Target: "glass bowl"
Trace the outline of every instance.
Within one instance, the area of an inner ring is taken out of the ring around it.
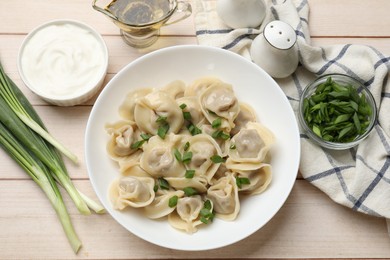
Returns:
[[[375,101],[369,89],[364,86],[361,82],[347,75],[341,74],[327,74],[318,78],[307,86],[304,90],[300,99],[298,115],[300,124],[305,134],[313,141],[322,147],[335,150],[342,150],[351,148],[357,145],[369,135],[375,125],[377,118],[377,109]],[[351,94],[355,90],[358,95],[353,98]],[[362,105],[362,99],[365,99],[367,105]],[[321,96],[316,94],[327,92]],[[325,90],[326,86],[331,86],[329,87]],[[345,94],[350,92],[350,95]],[[314,94],[317,97],[313,98]]]

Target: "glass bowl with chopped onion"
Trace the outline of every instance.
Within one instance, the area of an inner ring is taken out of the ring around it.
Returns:
[[[377,119],[377,109],[375,101],[369,89],[356,79],[347,75],[341,74],[328,74],[318,78],[307,86],[304,90],[300,99],[298,115],[303,132],[313,141],[323,147],[335,150],[342,150],[354,147],[367,137],[373,129]]]

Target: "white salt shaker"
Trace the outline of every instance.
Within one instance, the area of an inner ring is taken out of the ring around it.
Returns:
[[[266,6],[264,0],[218,0],[217,5],[217,12],[219,16],[224,22],[228,26],[235,29],[240,28],[255,28],[259,26],[262,22],[266,14]]]
[[[262,33],[257,36],[252,43],[250,50],[251,60],[258,65],[274,78],[284,78],[292,74],[296,70],[299,61],[298,48],[296,44],[297,38],[296,34],[293,28],[289,24],[275,19],[266,25]]]

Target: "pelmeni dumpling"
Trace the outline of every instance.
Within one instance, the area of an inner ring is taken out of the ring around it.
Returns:
[[[169,201],[172,197],[176,196],[180,198],[184,196],[184,192],[181,190],[163,190],[159,189],[156,193],[156,194],[155,198],[151,204],[143,208],[145,216],[151,219],[156,219],[164,217],[170,214],[174,211],[176,207],[170,207],[169,205]]]
[[[192,83],[185,89],[184,96],[199,96],[201,92],[202,92],[211,86],[215,84],[219,84],[223,82],[219,79],[214,77],[204,77],[196,80]]]
[[[119,108],[119,115],[123,118],[129,120],[134,121],[134,112],[135,106],[139,99],[145,96],[153,91],[153,89],[151,88],[141,88],[143,89],[138,89],[130,92],[127,94],[125,99]]]
[[[232,138],[231,143],[236,149],[229,149],[229,156],[226,162],[227,168],[235,170],[242,170],[251,169],[256,166],[252,165],[260,165],[266,158],[267,154],[274,142],[274,137],[273,133],[261,124],[252,122],[248,122],[246,126],[242,129]]]
[[[169,96],[166,92],[160,90],[156,90],[141,98],[137,101],[134,111],[134,118],[137,125],[141,130],[152,135],[156,135],[161,124],[158,119],[164,117],[167,124],[168,122],[169,128],[168,133],[178,133],[182,126],[184,121],[182,111],[173,98]]]
[[[238,195],[238,188],[236,184],[235,177],[231,174],[217,180],[214,184],[210,186],[207,192],[207,197],[212,201],[214,208],[215,213],[216,211],[216,216],[222,219],[231,221],[235,219],[238,215],[240,208],[240,203]]]
[[[200,218],[200,212],[203,207],[204,203],[200,195],[194,195],[196,196],[186,197],[180,198],[177,203],[176,212],[174,212],[168,216],[168,220],[171,225],[177,229],[186,231],[188,233],[193,233],[197,231],[196,227],[203,223],[199,220]]]
[[[171,82],[167,85],[161,88],[161,90],[165,91],[171,97],[175,100],[184,96],[184,92],[186,88],[186,86],[184,82],[180,80],[176,80],[176,81]]]
[[[139,161],[135,160],[131,161],[125,161],[121,164],[120,165],[120,171],[122,176],[127,176],[146,177],[150,177],[150,176],[140,165]]]
[[[107,144],[106,148],[108,153],[111,157],[113,159],[117,161],[124,159],[128,156],[136,152],[138,149],[132,149],[131,145],[139,139],[140,139],[140,133],[134,123],[127,121],[119,121],[113,124],[106,124],[106,131],[110,136],[110,140]]]
[[[149,177],[143,177],[127,176],[116,179],[111,185],[109,192],[109,196],[113,205],[114,209],[122,210],[128,206],[134,207],[135,208],[144,207],[152,203],[155,197],[154,186],[154,179]]]
[[[195,170],[196,175],[200,176],[204,176],[209,182],[219,167],[219,163],[214,163],[210,158],[215,155],[222,156],[222,153],[218,145],[213,138],[208,135],[204,134],[198,134],[200,135],[191,136],[188,140],[190,147],[189,149],[192,153],[192,160],[186,165],[187,169]]]
[[[231,130],[230,134],[233,135],[237,134],[248,122],[255,122],[257,121],[256,116],[256,114],[252,107],[247,104],[239,102],[240,110],[240,111],[238,115],[234,121],[235,127]]]
[[[214,120],[218,118],[223,118],[222,123],[220,128],[228,130],[229,133],[234,126],[234,120],[239,115],[240,109],[238,101],[234,93],[232,86],[229,84],[222,82],[218,84],[214,84],[203,91],[199,96],[199,100],[203,113],[211,125]]]
[[[143,145],[143,153],[140,160],[140,166],[148,173],[153,177],[157,178],[160,177],[183,177],[186,170],[184,165],[175,158],[174,154],[174,150],[179,148],[183,146],[183,140],[182,136],[176,135],[172,133],[166,136],[165,139],[162,139],[157,135],[150,138],[148,142]]]
[[[164,179],[168,182],[170,186],[177,190],[182,190],[187,187],[191,187],[198,191],[198,192],[203,193],[207,191],[208,182],[205,176],[194,176],[193,178],[179,177],[165,177]]]
[[[215,140],[219,147],[222,153],[223,158],[224,157],[228,154],[228,150],[230,145],[230,137],[226,139],[220,138],[222,137],[218,137],[216,138],[212,138]],[[214,136],[213,135],[217,129],[212,128],[212,125],[208,124],[202,124],[200,130],[201,128],[202,133],[206,134],[210,136]]]
[[[246,178],[249,180],[249,184],[243,184],[239,191],[253,195],[262,193],[269,185],[271,183],[272,177],[272,168],[270,164],[263,163],[257,168],[256,169],[240,170],[236,172],[238,178]]]
[[[184,112],[189,112],[191,116],[191,118],[189,121],[185,122],[186,126],[191,122],[193,125],[197,126],[204,122],[206,120],[204,116],[197,97],[195,96],[185,96],[187,97],[183,97],[176,100],[177,104],[180,106],[184,104],[185,106],[186,107],[181,110]]]

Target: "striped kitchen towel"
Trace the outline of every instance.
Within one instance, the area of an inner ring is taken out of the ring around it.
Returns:
[[[261,32],[263,27],[271,20],[281,20],[288,23],[296,30],[300,59],[300,65],[294,74],[284,79],[276,80],[286,95],[295,111],[297,111],[299,100],[303,90],[306,85],[320,75],[332,73],[341,73],[350,75],[364,83],[370,90],[375,98],[379,111],[379,119],[372,133],[364,141],[354,148],[342,151],[332,151],[324,149],[310,142],[305,134],[301,134],[301,151],[300,172],[306,180],[320,189],[336,202],[359,212],[390,219],[390,81],[387,80],[390,66],[390,57],[384,55],[372,47],[352,44],[315,47],[311,45],[308,20],[309,12],[309,6],[307,0],[267,0],[267,15],[260,28],[248,29],[249,28],[231,29],[226,27],[216,13],[216,0],[195,0],[195,22],[196,32],[199,44],[220,47],[240,54],[249,59],[249,50],[252,40]]]

